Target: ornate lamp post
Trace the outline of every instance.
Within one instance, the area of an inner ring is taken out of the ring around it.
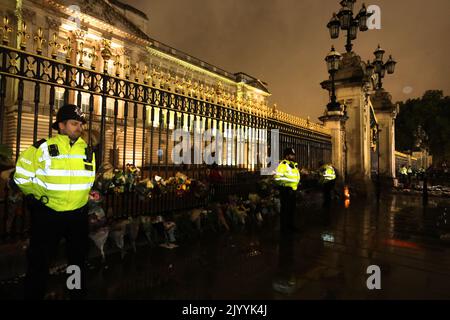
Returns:
[[[339,3],[341,4],[341,8],[338,14],[334,13],[333,12],[333,16],[327,25],[332,39],[337,39],[339,36],[340,29],[347,31],[347,42],[345,48],[348,53],[352,51],[352,41],[356,39],[358,30],[364,32],[368,30],[367,24],[367,20],[372,14],[367,11],[365,4],[362,4],[362,7],[358,13],[354,16],[353,10],[356,0],[343,0]]]
[[[333,45],[330,52],[326,57],[325,60],[327,64],[327,68],[331,78],[331,100],[329,104],[327,106],[328,111],[339,111],[340,109],[340,104],[336,101],[335,84],[335,75],[339,69],[342,56],[335,49]]]
[[[378,48],[374,51],[375,58],[370,68],[373,68],[375,73],[377,74],[378,82],[376,86],[378,90],[382,89],[382,79],[386,76],[386,70],[388,74],[393,74],[395,70],[395,67],[397,62],[390,56],[386,63],[383,63],[383,58],[385,51],[378,44]]]

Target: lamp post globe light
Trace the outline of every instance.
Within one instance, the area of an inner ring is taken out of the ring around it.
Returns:
[[[341,29],[347,32],[347,42],[345,47],[347,52],[351,52],[353,47],[352,43],[357,37],[358,30],[364,32],[368,30],[367,24],[367,20],[372,14],[367,11],[365,4],[362,4],[362,7],[358,13],[354,15],[353,11],[356,0],[343,0],[340,2],[341,8],[337,15],[335,12],[326,27],[329,29],[331,39],[337,39],[339,35]]]
[[[328,111],[339,111],[340,109],[340,104],[336,101],[335,84],[335,75],[339,69],[342,57],[340,53],[335,50],[334,46],[332,46],[331,50],[327,56],[326,56],[325,60],[327,64],[327,68],[331,78],[331,100],[329,104],[327,106]]]
[[[375,58],[372,64],[371,68],[373,68],[372,74],[374,71],[376,75],[377,73],[378,78],[378,82],[376,86],[376,89],[382,89],[382,79],[386,76],[386,70],[388,74],[393,74],[395,71],[395,67],[397,63],[392,57],[393,56],[389,56],[389,59],[384,64],[383,59],[385,51],[378,44],[378,48],[374,51]],[[368,62],[369,66],[370,62]],[[366,69],[367,71],[367,66]]]

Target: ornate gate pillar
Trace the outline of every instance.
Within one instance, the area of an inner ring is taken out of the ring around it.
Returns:
[[[346,179],[346,153],[345,130],[345,123],[348,118],[343,111],[326,111],[325,115],[319,118],[323,123],[326,128],[330,130],[331,134],[332,149],[331,160],[333,165],[336,169],[338,174],[338,181],[341,183],[345,183]]]
[[[395,121],[397,114],[397,106],[392,103],[390,94],[383,89],[376,91],[371,97],[371,99],[378,122],[380,131],[379,135],[380,161],[379,165],[380,169],[380,177],[385,184],[392,185],[393,181],[396,176],[395,169]]]
[[[341,155],[337,154],[335,160],[338,165],[342,160],[336,158],[346,159],[343,170],[349,184],[360,194],[365,194],[372,193],[373,187],[371,179],[371,137],[370,120],[371,104],[368,92],[371,88],[370,78],[366,77],[366,66],[359,56],[352,52],[343,54],[341,66],[335,77],[336,96],[338,101],[341,105],[341,113],[349,119],[344,122],[346,126],[342,126],[345,133],[343,143],[346,149],[336,146],[339,151],[343,150]],[[329,80],[320,83],[324,89],[330,90],[331,84]],[[332,126],[327,116],[319,118],[327,125]],[[327,109],[326,114],[331,113]]]

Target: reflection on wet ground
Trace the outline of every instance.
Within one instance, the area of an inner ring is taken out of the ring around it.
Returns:
[[[198,239],[180,243],[180,247],[170,250],[158,247],[140,246],[136,253],[128,253],[122,261],[119,253],[107,257],[107,268],[94,261],[89,272],[89,298],[94,299],[310,299],[450,299],[450,244],[445,235],[450,233],[450,217],[446,216],[450,203],[432,199],[426,209],[422,207],[421,198],[408,196],[396,195],[380,200],[351,201],[350,205],[340,201],[327,210],[309,202],[300,206],[297,219],[300,232],[291,237],[284,235],[280,236],[274,223],[260,229],[233,233],[208,234]],[[368,290],[366,283],[368,278],[367,269],[372,264],[381,268],[381,290]],[[0,287],[0,299],[21,299],[21,282]],[[60,289],[65,283],[65,275],[51,277],[51,286],[57,298],[61,298]]]

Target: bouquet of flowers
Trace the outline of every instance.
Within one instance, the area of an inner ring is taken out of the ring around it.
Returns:
[[[141,199],[146,198],[151,198],[153,193],[154,185],[152,181],[149,179],[147,178],[137,183],[135,189],[138,193],[141,198]]]
[[[140,220],[142,225],[142,228],[146,237],[150,245],[154,245],[153,236],[154,230],[152,224],[152,218],[149,216],[140,216]]]
[[[129,222],[127,226],[128,228],[128,233],[130,237],[131,244],[134,252],[136,252],[136,240],[138,236],[140,226],[140,222],[137,218],[129,217],[128,220]]]
[[[119,169],[114,169],[114,176],[112,180],[112,185],[111,183],[110,188],[112,188],[114,192],[119,193],[124,193],[127,180],[127,178],[123,171]]]
[[[175,222],[171,221],[165,221],[162,216],[156,216],[154,220],[153,219],[153,224],[155,228],[159,233],[160,234],[160,238],[164,239],[164,241],[160,246],[168,249],[172,249],[178,247],[175,243],[176,241],[175,234],[176,226]]]
[[[154,195],[158,195],[165,194],[167,191],[167,184],[165,180],[161,177],[157,175],[156,174],[152,181],[153,187],[152,191]]]
[[[140,171],[135,165],[131,164],[127,164],[126,167],[126,174],[125,172],[126,180],[126,191],[130,192],[133,191],[139,179],[140,175]]]
[[[191,193],[192,192],[193,192],[194,197],[198,199],[200,199],[205,198],[208,192],[208,188],[207,185],[199,180],[190,180],[190,185],[189,185]]]
[[[113,184],[113,180],[115,175],[114,173],[114,169],[112,165],[108,163],[104,163],[98,170],[94,184],[94,189],[99,190],[102,194],[106,194],[107,193],[113,188],[114,188]]]
[[[111,227],[111,234],[114,241],[116,245],[121,251],[121,258],[123,259],[125,255],[124,240],[124,236],[126,232],[126,228],[129,223],[130,222],[126,219],[124,220],[120,220],[114,223]]]
[[[103,261],[105,260],[104,245],[105,244],[109,234],[109,228],[107,225],[107,219],[104,211],[101,205],[102,200],[100,193],[96,190],[92,190],[89,195],[89,200],[88,205],[89,209],[88,214],[90,232],[89,236],[93,241],[96,246],[100,251]]]
[[[96,230],[97,231],[90,232],[89,236],[93,241],[96,246],[100,251],[102,259],[103,262],[105,259],[104,245],[106,242],[109,235],[109,227],[105,226],[106,227],[101,227]]]
[[[184,196],[186,193],[190,191],[191,181],[187,176],[179,172],[177,172],[175,176],[176,186],[176,195],[180,197]]]

